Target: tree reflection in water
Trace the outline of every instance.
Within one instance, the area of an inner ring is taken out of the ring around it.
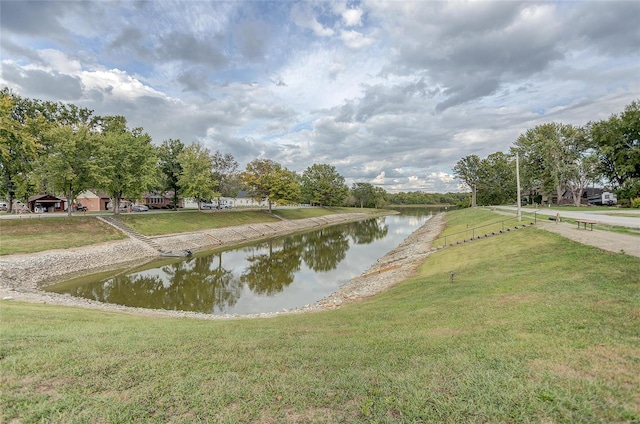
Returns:
[[[296,281],[296,276],[301,272],[314,273],[305,280],[314,280],[318,274],[335,270],[347,257],[351,245],[365,245],[384,239],[389,235],[389,226],[386,219],[401,222],[398,218],[381,217],[364,221],[323,228],[314,231],[261,242],[251,246],[208,254],[163,264],[126,274],[121,274],[89,283],[85,281],[74,286],[68,283],[61,284],[59,290],[53,285],[50,290],[105,302],[145,308],[192,311],[213,314],[230,312],[242,298],[252,295],[264,297],[275,297]],[[422,222],[413,225],[405,231],[411,233]],[[400,240],[387,247],[381,246],[387,251],[396,246]],[[362,259],[352,257],[352,261],[360,265]],[[330,293],[321,293],[315,301]],[[323,289],[331,286],[327,283],[322,283]],[[304,299],[302,304],[310,302]]]
[[[242,274],[240,278],[242,282],[247,284],[249,289],[255,293],[270,296],[282,291],[283,289],[294,281],[294,273],[300,269],[301,261],[300,255],[301,247],[299,243],[294,242],[290,242],[288,238],[276,240],[270,240],[264,243],[259,244],[252,249],[255,253],[250,254],[246,259],[249,263],[249,265]]]

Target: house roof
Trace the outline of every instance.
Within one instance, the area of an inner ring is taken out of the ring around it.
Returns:
[[[54,196],[47,194],[41,194],[37,195],[31,196],[28,198],[28,202],[39,201],[67,201],[65,200],[67,199]]]
[[[110,197],[107,193],[103,192],[96,191],[90,190],[86,190],[81,193],[77,195],[77,198],[95,198],[110,199]]]

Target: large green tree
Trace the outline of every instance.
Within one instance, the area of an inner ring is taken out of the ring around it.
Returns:
[[[572,125],[553,122],[539,125],[521,134],[515,142],[512,151],[520,154],[521,177],[525,190],[540,191],[549,194],[555,191],[559,203],[569,180],[572,178],[572,172],[569,166],[585,154],[587,147],[583,142],[584,138],[580,128]]]
[[[479,179],[477,183],[479,188],[478,193],[478,203],[484,205],[493,205],[504,204],[512,202],[516,199],[517,190],[516,185],[515,162],[512,157],[502,152],[495,152],[480,161],[479,170]]]
[[[357,204],[359,204],[361,208],[368,207],[376,207],[376,192],[375,188],[372,184],[368,183],[361,182],[357,182],[352,185],[351,190],[351,194],[355,200]]]
[[[241,175],[243,183],[247,188],[248,193],[252,198],[262,200],[266,199],[268,203],[269,212],[271,212],[273,203],[281,201],[288,202],[295,202],[299,201],[300,195],[300,186],[299,179],[295,173],[283,167],[278,163],[269,159],[256,159],[247,164],[245,171]]]
[[[476,155],[469,155],[459,160],[453,168],[453,172],[455,176],[470,187],[472,193],[471,206],[475,207],[477,203],[477,191],[480,174],[480,158]]]
[[[2,100],[2,146],[2,178],[0,182],[0,191],[13,202],[14,197],[26,198],[35,192],[64,193],[71,203],[76,193],[86,187],[90,178],[89,174],[97,149],[85,148],[97,128],[98,121],[91,110],[68,104],[22,98],[11,93],[8,89],[4,88],[0,92]]]
[[[304,201],[322,206],[332,206],[341,205],[348,194],[349,188],[345,183],[345,179],[336,171],[335,167],[327,164],[314,164],[306,169],[302,175],[302,192]]]
[[[172,192],[172,203],[175,210],[179,202],[180,194],[180,186],[178,183],[183,168],[178,159],[179,155],[184,151],[185,147],[184,143],[178,139],[169,139],[162,142],[162,143],[157,149],[158,164],[161,174],[162,189],[167,190]]]
[[[0,194],[9,201],[8,208],[11,213],[14,201],[19,195],[26,196],[25,187],[34,163],[38,156],[41,145],[34,133],[34,129],[42,126],[44,121],[40,116],[21,116],[17,110],[20,98],[14,95],[7,90],[1,90],[0,95]]]
[[[112,199],[114,215],[120,214],[120,199],[125,198],[132,201],[141,198],[142,194],[157,186],[159,182],[159,175],[157,166],[156,149],[152,144],[151,136],[142,132],[142,128],[128,129],[126,123],[126,119],[121,116],[109,116],[102,119],[102,129],[100,157],[99,162],[101,169],[99,177],[99,185],[108,192]]]
[[[612,115],[609,119],[590,123],[586,126],[588,134],[592,141],[600,159],[600,165],[602,173],[614,187],[621,188],[620,192],[628,196],[640,196],[640,183],[640,126],[640,100],[636,100],[627,106],[624,111],[618,115]],[[637,187],[637,189],[628,190],[632,187]]]
[[[182,173],[179,178],[178,183],[182,190],[184,196],[195,198],[198,204],[198,210],[201,210],[201,201],[205,200],[209,200],[217,196],[216,188],[217,184],[212,175],[212,159],[209,150],[198,143],[194,143],[185,148],[178,158],[182,168]]]
[[[218,149],[212,156],[212,172],[213,178],[216,183],[215,189],[218,194],[218,206],[221,206],[221,196],[231,197],[235,197],[240,189],[239,166],[232,154],[223,154]]]
[[[67,208],[68,217],[73,212],[72,203],[77,194],[95,185],[101,172],[97,154],[99,148],[98,135],[84,124],[73,125],[67,124],[60,126],[54,126],[47,131],[43,138],[43,153],[38,157],[34,178],[47,180],[46,186],[55,192],[64,193],[68,201]]]

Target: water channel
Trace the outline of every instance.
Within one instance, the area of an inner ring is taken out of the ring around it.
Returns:
[[[45,290],[109,303],[143,308],[188,311],[219,315],[226,314],[253,314],[275,312],[314,303],[334,292],[351,279],[361,274],[377,260],[397,246],[428,219],[432,210],[424,209],[411,209],[398,215],[392,215],[356,222],[341,224],[312,231],[273,239],[238,248],[197,254],[192,258],[168,260],[147,264],[138,269],[119,271],[88,276],[47,287]]]

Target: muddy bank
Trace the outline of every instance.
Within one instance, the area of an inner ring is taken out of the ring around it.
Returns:
[[[141,241],[130,239],[125,241],[111,242],[78,248],[55,250],[23,255],[12,255],[0,259],[0,299],[25,301],[91,308],[157,316],[192,317],[211,319],[239,317],[235,315],[223,316],[214,316],[198,313],[143,309],[107,304],[86,299],[41,291],[42,287],[82,275],[140,265],[159,258],[157,251]],[[330,309],[374,295],[404,280],[412,275],[421,261],[429,254],[431,241],[441,232],[443,224],[443,214],[433,217],[401,243],[398,247],[380,259],[362,275],[352,280],[335,293],[315,304],[276,313],[258,314],[251,317],[263,317],[286,313],[296,313]],[[195,251],[229,247],[262,239],[333,224],[370,218],[368,214],[338,214],[324,217],[264,224],[255,224],[198,232],[155,237],[154,241],[164,250],[174,250],[189,249]]]

